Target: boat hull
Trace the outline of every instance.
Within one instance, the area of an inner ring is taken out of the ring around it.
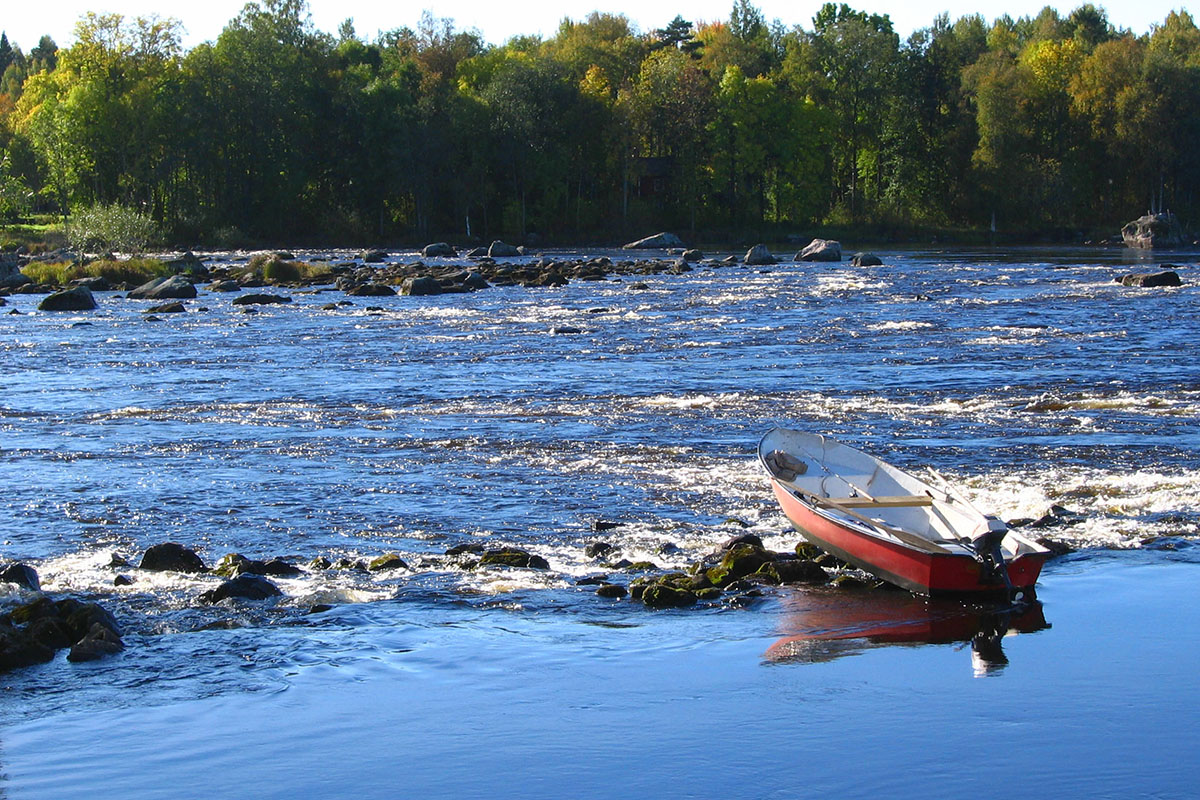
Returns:
[[[987,595],[1008,593],[1004,580],[987,575],[983,565],[971,555],[952,553],[928,553],[904,544],[887,540],[828,517],[804,502],[773,478],[772,488],[783,512],[795,529],[816,546],[880,578],[917,593],[931,595]],[[1035,584],[1046,559],[1047,553],[1029,553],[1005,561],[1013,590],[1027,590]]]

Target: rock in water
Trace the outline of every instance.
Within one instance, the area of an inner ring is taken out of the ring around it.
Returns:
[[[282,591],[270,581],[260,575],[244,574],[230,580],[226,581],[216,588],[200,595],[200,601],[214,604],[228,598],[235,598],[253,600],[262,600],[283,595]]]
[[[51,294],[42,300],[38,307],[38,311],[81,311],[94,310],[97,306],[91,291],[86,286],[78,286],[71,289]]]
[[[488,250],[488,257],[492,258],[509,257],[516,257],[521,255],[520,251],[514,246],[507,244],[499,240],[492,242]]]
[[[32,591],[40,591],[40,583],[38,574],[33,568],[21,563],[12,563],[0,572],[0,582],[6,582],[16,584]]]
[[[684,244],[678,236],[672,233],[666,232],[660,232],[660,233],[623,245],[623,249],[660,249],[683,248]]]
[[[746,265],[756,266],[777,264],[777,259],[770,252],[766,245],[762,244],[757,244],[750,249],[746,254],[743,260]]]
[[[253,293],[240,296],[236,298],[232,301],[232,305],[239,306],[281,304],[292,303],[292,298],[288,296],[268,294],[269,293]]]
[[[795,260],[811,262],[817,261],[822,262],[840,262],[842,257],[840,242],[833,240],[813,239],[805,248],[796,255]]]
[[[882,261],[877,255],[862,252],[854,254],[851,258],[851,265],[857,267],[878,266],[882,265]]]
[[[502,566],[520,568],[528,568],[545,570],[549,568],[549,563],[542,557],[517,548],[505,548],[486,551],[479,560],[479,566]]]
[[[1174,287],[1181,286],[1182,282],[1177,272],[1170,270],[1154,273],[1135,273],[1124,275],[1114,280],[1126,286],[1147,288],[1156,287]]]
[[[152,280],[133,290],[128,293],[128,299],[150,299],[154,300],[167,299],[190,299],[198,296],[195,287],[189,279],[182,275],[175,275],[165,278],[159,278]]]
[[[439,257],[453,257],[457,255],[455,248],[446,242],[439,242],[426,245],[422,250],[422,257],[426,258]]]
[[[1182,230],[1175,215],[1169,213],[1148,214],[1126,224],[1122,229],[1122,238],[1126,246],[1134,248],[1148,249],[1156,247],[1179,247],[1183,242]]]
[[[399,569],[409,569],[408,565],[397,553],[389,553],[371,560],[368,565],[368,570],[373,572],[388,571]]]
[[[73,662],[83,662],[95,660],[120,652],[124,649],[124,644],[119,635],[101,624],[97,623],[91,627],[88,633],[73,646],[67,656],[67,660]]]
[[[172,542],[167,542],[150,547],[143,556],[139,568],[154,571],[169,571],[195,573],[207,571],[202,559],[193,551],[180,544]]]

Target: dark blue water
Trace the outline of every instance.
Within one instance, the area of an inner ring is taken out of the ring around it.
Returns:
[[[286,697],[299,691],[301,728],[247,751],[262,759],[312,726],[354,731],[349,749],[396,723],[367,715],[365,734],[317,696],[365,698],[347,687],[415,677],[425,691],[474,696],[497,724],[505,704],[478,695],[494,676],[523,671],[560,689],[598,658],[594,680],[615,680],[625,659],[656,676],[682,653],[724,653],[683,658],[701,695],[763,669],[762,653],[786,628],[787,598],[769,597],[755,607],[654,615],[629,602],[601,601],[574,580],[601,570],[582,550],[589,541],[608,540],[628,559],[682,566],[747,529],[781,550],[795,545],[752,457],[758,437],[776,423],[825,432],[911,468],[934,467],[959,482],[978,504],[1007,518],[1038,517],[1053,503],[1068,507],[1081,521],[1045,533],[1080,550],[1042,582],[1072,599],[1073,569],[1136,593],[1128,569],[1193,569],[1180,555],[1200,532],[1200,369],[1196,288],[1135,290],[1112,283],[1114,275],[1155,268],[1142,254],[1099,249],[929,250],[884,251],[885,267],[785,263],[769,269],[704,265],[685,275],[587,282],[552,290],[505,288],[431,298],[373,298],[329,311],[341,292],[293,293],[294,303],[245,314],[228,295],[202,293],[186,314],[147,319],[144,303],[101,294],[99,311],[75,315],[35,313],[37,297],[14,296],[0,312],[0,508],[0,560],[24,560],[39,569],[46,590],[84,594],[115,610],[128,632],[123,656],[83,668],[60,662],[0,677],[5,718],[18,721],[19,765],[0,753],[11,796],[71,796],[80,786],[33,776],[30,770],[67,768],[73,756],[42,751],[41,731],[129,724],[164,736],[173,726],[145,715],[150,705],[205,726],[244,701],[266,714],[289,714]],[[202,607],[195,598],[218,579],[129,571],[135,584],[114,589],[111,555],[137,559],[150,544],[170,540],[195,548],[210,564],[231,551],[255,557],[362,559],[397,551],[412,569],[382,574],[319,570],[280,583],[285,599],[266,606]],[[548,558],[551,570],[469,570],[443,552],[462,543],[520,546]],[[830,704],[869,680],[861,665],[913,675],[891,646],[824,665]],[[538,709],[510,724],[540,730],[558,706],[526,685],[501,682],[508,697]],[[786,737],[790,728],[762,724],[760,702],[803,689],[792,676],[765,694],[740,693],[757,735]],[[643,723],[665,720],[672,741],[680,740],[674,702],[656,707],[648,686],[634,686]],[[209,768],[238,766],[206,749],[196,730],[179,732],[178,746]],[[424,788],[450,796],[459,772],[425,776]],[[428,705],[413,713],[426,723],[443,711],[467,719],[469,708]],[[978,718],[939,706],[940,724],[965,728]],[[1047,607],[1049,627],[1016,640],[1056,641],[1061,625]],[[1194,281],[1193,253],[1172,253],[1186,283]],[[386,796],[373,782],[341,777],[364,796]],[[619,786],[621,776],[586,758],[584,768]],[[464,759],[474,744],[470,725],[454,729]],[[275,777],[263,776],[247,788],[267,796]],[[312,751],[351,752],[322,736]],[[605,705],[584,691],[570,709]],[[496,659],[496,674],[471,660],[477,652]],[[839,715],[819,716],[823,730],[839,730]],[[306,615],[314,603],[334,604],[333,613]],[[595,534],[596,519],[624,524]],[[789,662],[787,676],[816,668]],[[717,715],[736,727],[732,706]]]

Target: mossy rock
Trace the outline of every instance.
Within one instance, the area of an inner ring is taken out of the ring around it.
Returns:
[[[652,583],[647,585],[641,595],[641,600],[648,608],[679,608],[694,605],[698,600],[697,595],[693,592],[686,589],[678,588],[665,583]]]
[[[497,566],[548,570],[550,566],[547,559],[517,548],[504,548],[485,551],[479,561],[479,566]]]
[[[830,583],[836,588],[846,590],[862,590],[870,588],[871,584],[861,578],[847,574],[842,574],[835,577]]]
[[[370,561],[368,565],[368,570],[372,572],[387,571],[399,569],[409,569],[407,564],[397,553],[390,553],[375,558]]]
[[[815,560],[825,553],[822,549],[808,541],[800,541],[795,548],[795,553],[798,558],[802,560]]]
[[[825,583],[828,579],[828,573],[814,560],[803,559],[775,561],[772,567],[781,584],[806,583]]]
[[[751,544],[737,544],[727,551],[718,565],[708,570],[706,576],[713,585],[722,588],[739,579],[756,573],[765,564],[772,563],[776,559],[773,554],[761,547]]]
[[[627,588],[618,584],[605,583],[597,587],[595,593],[601,597],[617,599],[624,598],[629,592]]]
[[[707,601],[719,599],[722,595],[723,591],[717,587],[709,586],[710,587],[696,589],[693,592],[699,600],[703,600]]]
[[[624,567],[625,571],[634,572],[640,571],[642,572],[659,570],[659,566],[653,562],[647,561],[632,562],[628,567]]]
[[[221,558],[212,570],[213,573],[223,577],[230,578],[235,577],[240,573],[239,569],[241,565],[250,560],[238,553],[228,553]]]

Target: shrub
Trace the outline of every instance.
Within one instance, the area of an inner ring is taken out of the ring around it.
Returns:
[[[111,252],[140,253],[158,234],[157,226],[150,217],[132,208],[114,203],[110,205],[99,204],[74,212],[67,226],[68,240],[71,248],[79,252]]]

